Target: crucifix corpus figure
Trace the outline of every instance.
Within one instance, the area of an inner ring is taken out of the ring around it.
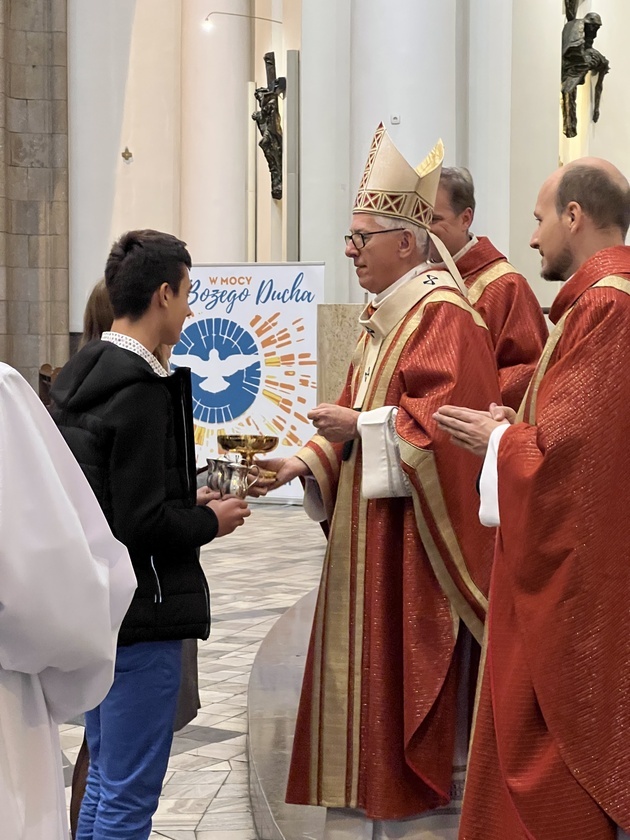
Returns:
[[[282,155],[283,143],[282,130],[278,105],[278,98],[286,92],[286,78],[276,78],[275,58],[274,52],[264,54],[267,77],[267,87],[255,89],[255,96],[259,109],[252,114],[252,118],[256,123],[262,136],[259,145],[263,152],[267,161],[271,177],[271,192],[274,199],[282,199]]]
[[[600,113],[600,103],[604,78],[610,68],[607,58],[592,46],[602,22],[600,15],[591,11],[582,18],[576,18],[577,2],[566,1],[565,7],[568,20],[563,29],[562,40],[562,86],[563,133],[568,137],[575,137],[577,133],[577,111],[576,106],[577,86],[583,84],[589,72],[597,76],[594,95],[592,120],[597,123]]]

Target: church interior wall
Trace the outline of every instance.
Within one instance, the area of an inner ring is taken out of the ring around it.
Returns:
[[[364,300],[342,246],[359,178],[375,126],[382,118],[397,145],[410,160],[418,162],[441,136],[446,146],[446,164],[468,165],[475,176],[478,202],[474,231],[489,235],[529,279],[543,305],[549,305],[558,288],[539,279],[539,256],[529,248],[537,190],[559,161],[587,153],[608,158],[630,173],[630,123],[624,110],[630,63],[625,37],[630,16],[625,0],[583,0],[577,15],[597,10],[604,21],[594,45],[610,59],[598,125],[589,121],[589,87],[580,90],[580,137],[575,141],[560,140],[559,78],[564,17],[561,0],[511,0],[399,0],[395,16],[389,0],[215,0],[114,0],[55,0],[56,27],[68,8],[68,168],[50,169],[56,199],[42,211],[54,227],[23,233],[7,202],[26,200],[27,179],[43,181],[43,173],[10,160],[4,175],[6,197],[2,215],[8,263],[20,261],[20,236],[57,235],[67,244],[47,245],[53,265],[7,266],[1,286],[0,352],[10,360],[15,346],[31,373],[38,361],[63,361],[67,340],[50,332],[50,322],[79,332],[86,295],[100,275],[111,241],[127,228],[150,226],[173,231],[188,242],[196,262],[283,260],[287,253],[287,205],[271,199],[269,173],[252,119],[254,86],[266,84],[263,54],[273,49],[279,76],[286,72],[286,49],[300,51],[300,259],[327,262],[325,300],[339,304]],[[11,8],[15,26],[4,40],[7,49],[24,37],[17,27],[16,8],[25,27],[49,26],[41,16],[44,0],[2,1],[2,10]],[[20,129],[19,75],[5,55],[9,98],[7,147],[18,149]],[[9,272],[30,271],[28,295],[50,297],[41,313],[29,315],[28,300],[16,300]],[[58,129],[62,106],[59,71],[42,55],[37,66],[48,80]],[[218,18],[214,33],[204,32],[200,24],[211,9],[273,18],[283,23]],[[68,181],[69,227],[59,227],[65,177]],[[60,162],[62,132],[54,129],[55,161]],[[8,320],[27,331],[13,338]],[[41,328],[45,341],[31,333]]]
[[[70,231],[70,330],[77,333],[82,327],[83,308],[90,290],[100,276],[112,241],[126,230],[140,226],[179,231],[180,53],[180,0],[113,0],[107,3],[87,3],[83,0],[68,0],[69,37]],[[127,161],[121,156],[126,148],[133,155]]]
[[[558,284],[546,282],[540,278],[540,256],[528,246],[535,224],[533,213],[539,188],[547,177],[558,167],[559,158],[557,136],[560,113],[561,32],[564,19],[561,13],[561,4],[551,4],[546,0],[531,0],[525,4],[516,0],[513,4],[512,33],[510,148],[510,200],[509,204],[510,240],[507,255],[528,279],[543,306],[549,306],[558,291]]]
[[[509,214],[506,210],[510,202],[510,129],[512,94],[512,31],[513,21],[512,4],[499,0],[470,0],[467,73],[468,79],[468,156],[457,163],[469,167],[474,176],[477,201],[473,231],[491,233],[493,241],[500,250],[508,252],[510,240]]]
[[[247,148],[250,115],[254,108],[247,100],[248,84],[252,77],[251,47],[252,25],[250,19],[216,15],[211,31],[204,30],[202,23],[211,10],[232,12],[250,16],[252,7],[249,0],[226,0],[209,3],[205,0],[183,0],[182,7],[181,189],[181,236],[188,244],[195,263],[240,262],[247,258]]]
[[[65,0],[0,0],[0,360],[14,364],[32,384],[36,384],[40,365],[44,360],[58,366],[66,360],[68,352],[68,171],[66,9]]]
[[[351,35],[351,0],[302,0],[300,147],[300,257],[306,261],[325,260],[325,297],[328,302],[348,302],[352,282],[349,261],[344,255],[342,235],[347,231],[351,209],[352,189],[357,186],[350,183],[350,131],[351,59],[349,47]]]

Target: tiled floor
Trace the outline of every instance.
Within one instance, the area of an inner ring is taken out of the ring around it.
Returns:
[[[318,583],[324,549],[324,539],[319,526],[307,519],[301,507],[261,504],[252,506],[252,515],[235,534],[220,540],[202,551],[202,561],[210,584],[212,596],[213,628],[209,641],[199,644],[199,682],[202,707],[197,719],[175,736],[165,784],[153,825],[152,840],[256,840],[248,792],[246,743],[247,723],[247,688],[251,666],[261,641],[281,614]],[[83,736],[82,726],[65,726],[61,733],[67,783]]]

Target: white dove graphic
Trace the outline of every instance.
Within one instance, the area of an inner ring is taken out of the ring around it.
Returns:
[[[214,348],[210,351],[208,360],[206,361],[193,354],[179,354],[171,356],[171,361],[174,366],[189,367],[191,371],[202,379],[199,386],[202,390],[216,394],[226,389],[231,385],[226,379],[235,373],[245,369],[258,360],[257,354],[233,354],[222,360],[217,350]]]

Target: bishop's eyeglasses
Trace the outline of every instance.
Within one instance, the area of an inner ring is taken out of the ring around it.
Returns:
[[[344,236],[345,243],[346,247],[352,244],[359,251],[364,247],[372,236],[384,233],[388,233],[405,230],[403,228],[396,228],[392,229],[387,229],[362,233],[363,232],[357,232]]]

